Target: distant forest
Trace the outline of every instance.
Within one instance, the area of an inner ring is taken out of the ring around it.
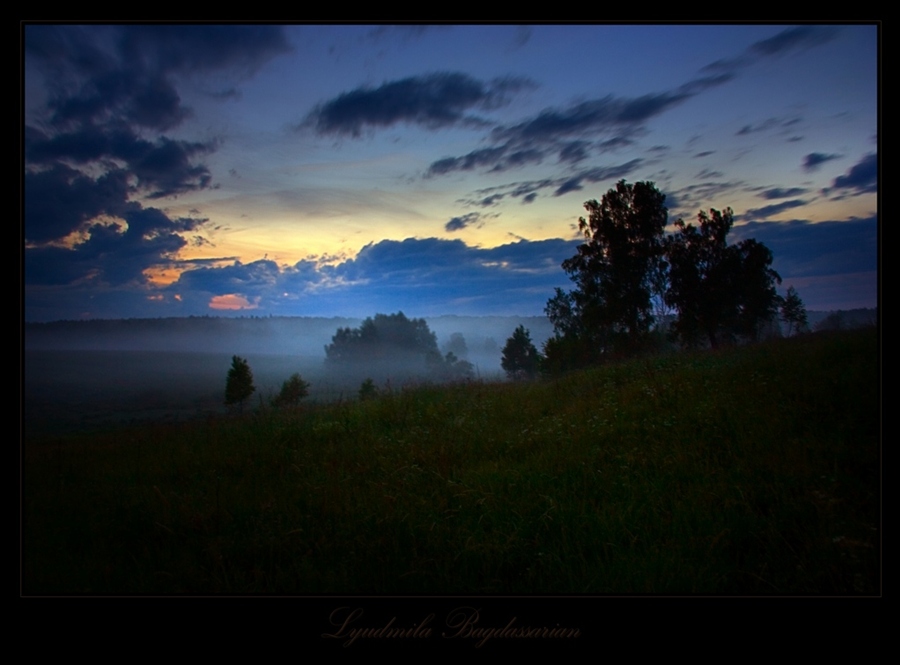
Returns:
[[[270,353],[325,356],[324,347],[331,342],[337,328],[359,326],[364,318],[324,317],[211,317],[204,317],[36,322],[24,324],[24,347],[33,350],[128,350],[239,353]],[[520,324],[529,330],[533,340],[538,347],[553,334],[553,326],[546,316],[520,317],[487,317],[445,315],[438,317],[424,317],[437,336],[439,345],[444,345],[454,333],[462,333],[470,350],[476,352],[493,347],[498,355],[505,341]],[[844,329],[876,324],[877,308],[830,311],[807,311],[810,330],[828,326],[828,318]]]
[[[24,323],[24,345],[28,350],[124,350],[276,354],[325,356],[325,346],[330,343],[338,328],[353,328],[362,324],[363,318],[323,317],[204,317],[67,321]],[[425,317],[430,329],[436,334],[439,345],[444,346],[454,333],[461,333],[470,351],[477,354],[488,351],[498,356],[505,341],[520,324],[529,329],[536,343],[541,343],[553,334],[552,323],[544,316],[521,316],[447,316]]]

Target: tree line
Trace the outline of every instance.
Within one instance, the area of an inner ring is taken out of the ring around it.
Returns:
[[[687,349],[706,345],[712,348],[741,341],[757,341],[763,329],[781,315],[790,336],[806,329],[806,311],[793,285],[783,298],[775,291],[782,278],[772,267],[772,250],[753,238],[729,245],[726,238],[734,223],[732,209],[700,211],[696,226],[678,219],[670,236],[665,234],[668,217],[665,197],[651,181],[629,184],[622,180],[599,201],[586,201],[587,216],[579,219],[579,228],[585,239],[574,256],[562,262],[562,267],[576,286],[568,292],[558,288],[544,310],[554,326],[554,335],[546,343],[541,357],[523,328],[509,338],[503,352],[503,367],[511,377],[534,376],[540,366],[550,372],[576,368],[610,359],[637,355],[659,346],[660,334],[669,318],[668,339]]]

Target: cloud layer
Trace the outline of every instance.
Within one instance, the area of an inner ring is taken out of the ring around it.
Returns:
[[[471,109],[491,110],[508,104],[512,95],[534,85],[528,79],[512,76],[483,82],[459,72],[441,72],[428,75],[387,82],[376,88],[360,87],[319,105],[309,114],[301,127],[311,127],[319,134],[358,137],[367,129],[385,128],[400,123],[420,125],[428,129],[445,128],[465,122],[481,125],[485,122],[467,114]]]
[[[206,220],[198,218],[173,218],[157,207],[144,207],[140,199],[161,199],[211,187],[212,175],[201,159],[217,149],[216,141],[186,141],[163,134],[179,127],[193,112],[182,103],[177,84],[182,78],[214,72],[235,83],[251,75],[271,58],[290,50],[282,29],[272,26],[109,26],[95,27],[31,25],[25,27],[25,50],[30,76],[42,83],[41,105],[31,104],[24,133],[25,163],[25,281],[33,285],[91,284],[112,286],[147,283],[146,269],[165,267],[188,242],[182,234],[198,229]]]

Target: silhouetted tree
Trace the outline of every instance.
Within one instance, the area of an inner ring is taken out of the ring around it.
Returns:
[[[274,406],[289,407],[296,407],[302,399],[308,396],[310,384],[302,379],[299,373],[294,373],[290,378],[283,383],[279,394],[273,401]]]
[[[538,373],[540,366],[540,356],[530,337],[530,332],[521,325],[516,328],[511,337],[507,341],[502,352],[501,367],[506,371],[508,378],[515,379],[532,378]]]
[[[577,248],[577,254],[561,264],[577,287],[568,293],[559,289],[544,309],[554,326],[556,341],[544,346],[548,356],[564,351],[589,360],[597,360],[610,352],[631,354],[640,350],[652,321],[654,281],[663,269],[663,234],[667,219],[665,197],[651,182],[639,182],[629,186],[623,179],[598,202],[593,200],[584,203],[589,218],[580,218],[579,227],[587,241]]]
[[[766,246],[754,240],[745,240],[735,245],[728,245],[725,238],[733,225],[733,211],[727,207],[723,212],[713,209],[698,214],[698,227],[679,220],[675,222],[676,232],[666,240],[666,256],[669,268],[669,285],[665,301],[677,311],[677,317],[671,328],[683,345],[694,346],[705,338],[713,348],[739,334],[754,341],[758,337],[761,326],[775,318],[779,301],[774,285],[782,281],[777,272],[771,269],[772,253]]]
[[[244,359],[237,356],[233,356],[232,361],[232,365],[227,375],[225,401],[226,405],[239,404],[242,413],[243,401],[251,395],[255,390],[252,374],[248,362]]]
[[[325,347],[327,361],[333,363],[369,361],[395,358],[399,356],[414,356],[424,358],[436,356],[440,358],[435,335],[429,328],[424,319],[409,319],[401,312],[389,315],[378,314],[373,318],[367,318],[358,329],[339,328],[332,339],[332,343]]]
[[[794,287],[790,286],[785,297],[782,301],[780,310],[781,314],[781,318],[787,325],[787,335],[790,336],[801,333],[808,329],[807,313],[803,303]]]

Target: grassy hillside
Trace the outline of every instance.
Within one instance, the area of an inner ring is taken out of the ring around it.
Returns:
[[[26,594],[95,593],[569,593],[875,594],[880,592],[880,404],[878,339],[874,329],[808,336],[719,352],[654,357],[529,384],[470,384],[399,391],[376,399],[180,425],[159,425],[26,443],[23,447],[23,590]]]

